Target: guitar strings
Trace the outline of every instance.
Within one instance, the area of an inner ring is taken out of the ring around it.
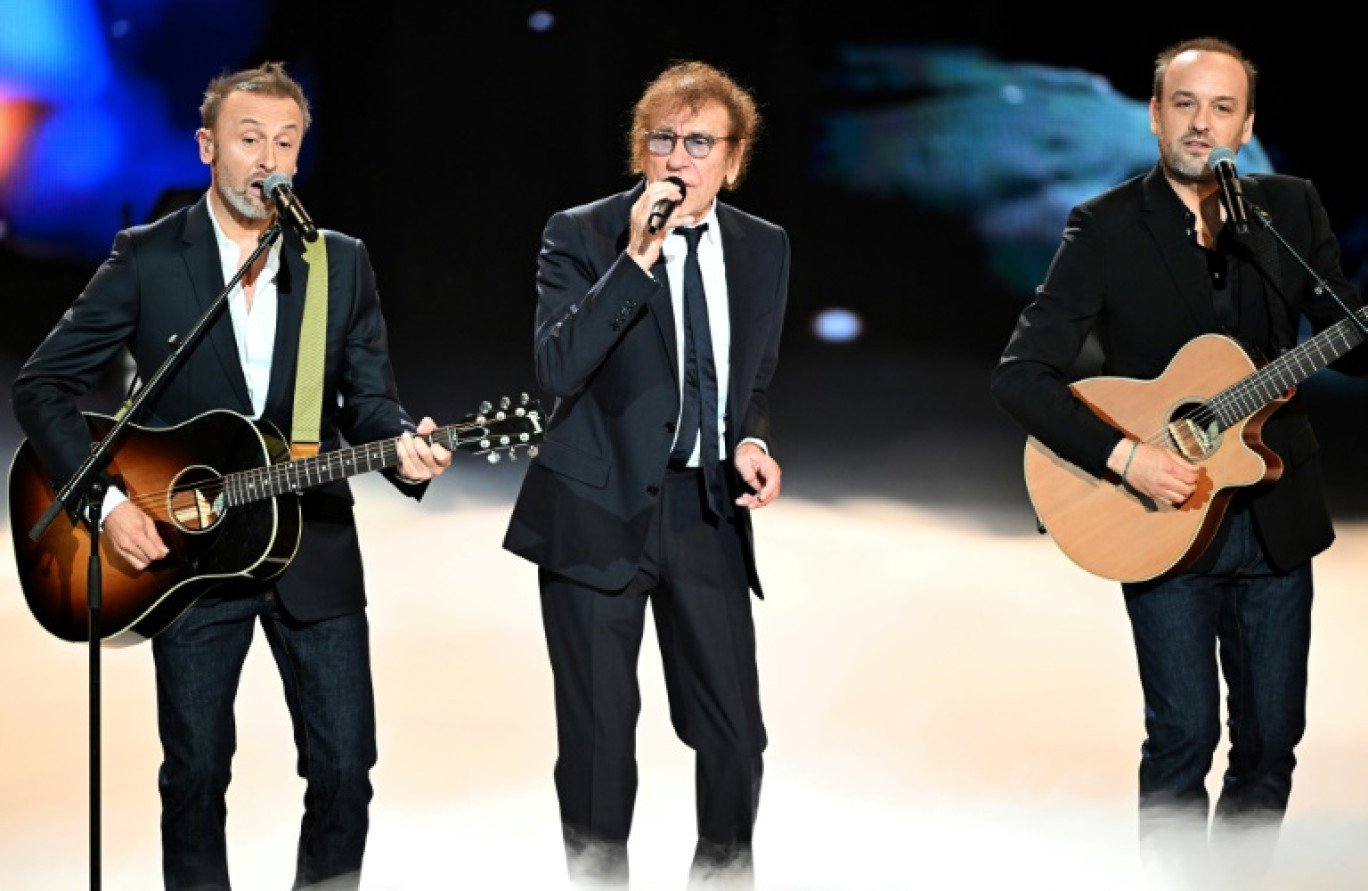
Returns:
[[[224,478],[220,477],[192,485],[179,485],[163,489],[136,493],[128,496],[127,500],[147,511],[148,507],[163,504],[179,495],[189,494],[198,491],[205,495],[207,499],[211,501],[221,495],[225,489]]]
[[[1287,393],[1300,382],[1357,346],[1364,340],[1362,333],[1346,318],[1307,339],[1299,348],[1284,353],[1219,393],[1200,403],[1190,414],[1176,419],[1189,421],[1204,431],[1219,423],[1221,430],[1227,429],[1237,421],[1251,416],[1281,393]],[[1140,442],[1172,448],[1171,421],[1159,431],[1145,436]],[[1361,319],[1368,314],[1368,306],[1353,313]]]
[[[250,491],[252,477],[283,485],[279,487],[281,493],[298,489],[301,478],[307,487],[314,484],[311,480],[325,481],[322,476],[331,469],[346,469],[349,456],[355,468],[355,456],[377,451],[382,463],[379,467],[392,467],[398,463],[398,438],[392,438],[341,451],[239,471],[189,484],[177,484],[172,487],[129,494],[127,499],[149,514],[160,515],[162,506],[168,506],[180,496],[193,496],[197,491],[205,503],[210,505],[231,488],[241,491]],[[491,435],[490,424],[471,422],[440,427],[422,437],[429,444],[436,443],[454,451],[471,442],[482,440]],[[273,493],[267,491],[238,503],[245,503],[260,498],[271,497]],[[480,430],[480,436],[461,436],[472,430]],[[328,482],[340,477],[329,476]],[[263,490],[274,487],[263,485]]]

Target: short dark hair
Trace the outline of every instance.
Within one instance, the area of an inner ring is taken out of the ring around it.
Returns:
[[[1160,52],[1155,61],[1152,95],[1156,100],[1162,100],[1164,80],[1170,64],[1175,57],[1182,53],[1192,51],[1213,52],[1225,54],[1240,62],[1245,69],[1247,80],[1247,112],[1254,112],[1256,105],[1256,92],[1258,73],[1256,66],[1233,44],[1222,38],[1209,36],[1185,40],[1170,46]]]
[[[748,167],[754,144],[761,128],[761,117],[752,94],[718,68],[700,61],[689,60],[672,64],[649,83],[634,107],[631,128],[628,135],[629,173],[644,174],[646,154],[644,133],[667,115],[684,108],[696,111],[706,103],[716,101],[725,107],[729,115],[731,133],[714,135],[734,137],[737,149],[743,153],[735,180],[723,188],[733,188],[742,181]]]
[[[257,67],[220,75],[211,80],[206,88],[200,110],[203,127],[212,131],[223,102],[233,92],[255,92],[271,97],[292,99],[298,104],[303,114],[304,132],[308,131],[311,121],[310,105],[301,85],[285,71],[282,62],[266,62]]]

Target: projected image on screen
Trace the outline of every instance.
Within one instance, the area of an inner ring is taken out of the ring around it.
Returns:
[[[1081,70],[1004,63],[973,47],[903,47],[847,48],[827,87],[845,106],[831,109],[820,121],[814,175],[855,192],[901,198],[929,211],[962,216],[984,242],[994,272],[1011,291],[1024,297],[1039,283],[1057,246],[1068,211],[1075,204],[1155,165],[1157,155],[1154,136],[1149,132],[1148,101],[1118,94],[1105,77]],[[1270,158],[1257,138],[1238,154],[1241,174],[1272,172]]]

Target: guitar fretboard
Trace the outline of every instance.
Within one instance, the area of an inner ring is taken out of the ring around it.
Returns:
[[[1355,319],[1343,319],[1269,362],[1253,373],[1210,399],[1207,404],[1222,429],[1227,429],[1246,418],[1364,342],[1365,336],[1359,325],[1368,321],[1368,306],[1355,312]]]
[[[401,461],[397,439],[389,439],[296,460],[229,474],[223,478],[223,494],[230,508],[366,473],[399,465]],[[464,423],[437,428],[423,439],[454,451],[483,451],[503,446],[524,444],[529,439],[494,433],[492,423]],[[537,415],[533,413],[526,416],[535,425]]]

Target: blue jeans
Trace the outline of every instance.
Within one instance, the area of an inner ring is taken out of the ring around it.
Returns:
[[[158,723],[164,758],[159,773],[164,882],[167,889],[229,889],[225,834],[227,790],[236,743],[234,703],[244,662],[259,619],[280,673],[293,728],[298,773],[307,782],[294,889],[329,880],[329,888],[352,887],[359,880],[372,794],[369,772],[376,762],[375,723],[366,614],[359,612],[303,626],[291,619],[269,593],[194,606],[152,640],[157,682]]]
[[[1144,699],[1146,734],[1139,771],[1141,846],[1167,847],[1199,872],[1208,869],[1207,832],[1210,799],[1205,784],[1221,734],[1220,680],[1226,680],[1230,750],[1211,829],[1213,847],[1247,829],[1273,836],[1287,808],[1295,762],[1294,749],[1304,733],[1313,583],[1310,562],[1284,574],[1267,565],[1250,512],[1241,510],[1228,516],[1229,534],[1211,571],[1200,574],[1180,574],[1160,582],[1122,585],[1133,632]],[[1241,845],[1241,860],[1266,859],[1271,853],[1271,840],[1264,846]]]

